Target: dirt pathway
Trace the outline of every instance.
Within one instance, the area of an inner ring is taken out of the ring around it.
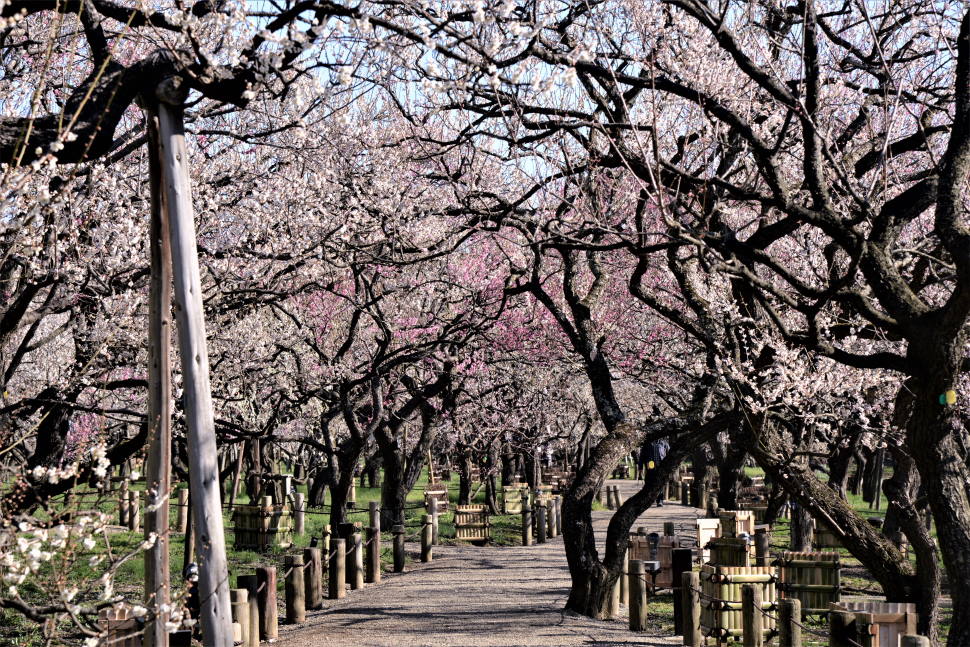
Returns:
[[[545,544],[528,547],[439,546],[434,549],[434,561],[427,565],[415,564],[403,575],[385,575],[383,582],[352,593],[344,600],[326,603],[325,610],[308,613],[308,623],[296,627],[281,626],[280,647],[354,646],[427,647],[532,647],[667,645],[681,644],[679,638],[646,636],[629,632],[625,620],[596,621],[562,612],[570,583],[560,537]],[[667,505],[662,508],[651,508],[637,523],[651,530],[660,530],[665,520],[688,526],[700,511],[677,505]],[[598,534],[604,534],[610,512],[594,512]],[[625,498],[637,489],[633,481],[610,481],[619,485]]]

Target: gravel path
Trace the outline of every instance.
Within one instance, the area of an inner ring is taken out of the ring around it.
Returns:
[[[404,575],[385,575],[381,584],[350,592],[343,601],[327,601],[325,610],[308,613],[307,623],[296,627],[281,626],[280,642],[286,647],[348,646],[427,647],[470,646],[509,647],[534,647],[662,645],[680,644],[680,639],[630,633],[624,620],[596,621],[562,611],[569,587],[569,578],[560,537],[545,544],[526,547],[435,546],[433,563],[409,565]],[[687,527],[700,511],[670,504],[647,511],[636,525],[647,526],[650,531],[662,529],[663,521],[674,521]],[[594,512],[598,534],[604,534],[611,512]],[[637,489],[634,481],[610,481],[620,486],[625,498]]]

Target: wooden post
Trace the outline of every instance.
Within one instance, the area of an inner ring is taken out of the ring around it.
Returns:
[[[345,539],[341,538],[331,538],[332,553],[330,554],[328,570],[328,595],[329,599],[343,599],[346,595],[346,580],[345,576],[346,550]]]
[[[644,564],[642,560],[629,560],[628,576],[629,600],[628,604],[629,618],[629,626],[631,631],[645,631],[647,627],[647,587],[645,579],[646,573]]]
[[[701,629],[700,574],[692,571],[682,573],[681,581],[683,617],[683,644],[690,647],[703,647],[704,641]]]
[[[795,598],[785,598],[778,600],[778,647],[802,647],[801,624],[800,626],[801,614],[801,603],[799,599]],[[918,647],[913,644],[911,647]]]
[[[278,636],[277,584],[277,573],[275,567],[257,567],[256,571],[257,581],[257,591],[259,607],[259,635],[261,640],[276,640]]]
[[[619,615],[620,599],[620,582],[622,575],[615,580],[610,590],[609,607],[608,611],[609,613],[609,618],[614,619]]]
[[[672,582],[674,609],[674,617],[675,635],[683,635],[683,597],[681,591],[683,579],[683,573],[692,571],[693,551],[689,548],[676,548],[672,550],[671,568],[672,572]]]
[[[405,527],[402,525],[396,525],[392,527],[393,541],[393,571],[396,573],[404,572],[406,559],[405,544]]]
[[[241,575],[237,577],[237,588],[247,590],[248,604],[248,615],[249,625],[246,632],[247,641],[243,643],[244,647],[258,647],[260,638],[259,627],[260,618],[257,593],[258,589],[258,580],[256,575]]]
[[[690,502],[690,494],[689,485],[685,482],[681,482],[681,488],[680,492],[681,504],[685,506],[689,506]]]
[[[249,632],[250,626],[248,592],[246,589],[230,589],[230,596],[232,615],[234,622],[240,626],[240,641],[242,645],[249,645]]]
[[[743,647],[762,647],[764,643],[764,621],[762,601],[762,588],[756,584],[743,584],[742,589],[742,613]]]
[[[147,606],[156,611],[146,619],[143,647],[168,647],[170,633],[164,628],[169,614],[160,610],[170,603],[169,508],[171,489],[171,344],[172,328],[171,305],[172,264],[169,226],[166,212],[162,204],[162,184],[160,162],[158,155],[148,154],[151,203],[149,237],[150,259],[148,354],[148,444],[145,475],[147,498],[144,529],[146,538],[155,533],[155,544],[145,552],[145,598]],[[147,109],[148,135],[152,142],[151,150],[158,150],[158,129],[156,116]],[[247,635],[248,627],[243,627],[243,634]]]
[[[193,493],[194,531],[198,539],[196,547],[200,569],[198,586],[202,607],[200,617],[204,644],[208,647],[232,647],[232,624],[229,603],[228,575],[215,435],[201,286],[192,203],[188,152],[185,143],[182,107],[161,101],[158,105],[159,140],[158,145],[165,208],[168,214],[172,251],[175,305],[182,367],[183,399],[187,432],[190,484]],[[156,94],[165,94],[164,83]]]
[[[546,515],[546,507],[544,503],[540,501],[537,501],[536,508],[536,543],[541,544],[545,543],[547,539],[546,530],[547,532]]]
[[[769,566],[769,537],[766,533],[760,532],[762,533],[756,533],[753,538],[754,540],[756,555],[756,566],[760,567]]]
[[[663,523],[663,536],[675,536],[675,526],[674,522],[667,521]],[[646,534],[645,532],[640,534]]]
[[[303,550],[304,572],[305,604],[307,610],[316,610],[322,608],[323,604],[323,569],[321,549],[314,547],[308,547]]]
[[[302,555],[285,555],[284,559],[285,571],[285,589],[286,621],[290,624],[296,624],[306,622],[306,603],[304,567]]]
[[[141,530],[141,513],[140,509],[141,493],[134,490],[129,490],[128,494],[129,500],[128,508],[129,518],[129,522],[128,526],[130,531],[137,532]]]
[[[561,511],[562,495],[556,495],[553,500],[554,500],[555,512],[555,532],[556,536],[562,535],[561,524]]]
[[[183,534],[187,532],[187,526],[189,502],[189,489],[178,489],[178,499],[176,518],[176,531]]]
[[[430,510],[429,511],[431,517],[432,537],[431,541],[433,545],[439,545],[439,536],[438,532],[439,524],[439,517],[437,497],[431,495],[429,503]]]
[[[365,583],[379,583],[381,578],[381,545],[380,526],[376,528],[372,527],[368,527],[366,531],[367,541],[365,563]]]
[[[300,492],[295,492],[293,496],[294,509],[293,512],[293,531],[296,536],[303,536],[305,533],[305,495]]]
[[[633,589],[629,587],[630,579],[628,576],[630,572],[629,547],[631,542],[627,541],[627,549],[624,550],[622,562],[620,578],[620,605],[629,605],[629,597]]]
[[[616,506],[614,505],[613,492],[613,485],[606,485],[606,508],[609,510],[615,510]]]
[[[431,515],[425,513],[422,517],[421,542],[421,561],[426,563],[431,562],[433,558],[432,551],[432,524]]]
[[[622,506],[623,502],[621,497],[620,490],[618,485],[613,485],[614,495],[614,503],[616,508],[618,509]]]
[[[532,546],[532,531],[531,508],[529,504],[529,498],[528,494],[524,493],[522,495],[522,546]]]
[[[119,525],[126,527],[130,527],[129,516],[129,486],[128,479],[126,477],[121,481],[119,499]]]
[[[328,575],[330,563],[329,557],[331,550],[331,532],[329,524],[325,524],[321,530],[321,544],[322,562],[323,576],[321,582],[323,583],[328,582]]]
[[[350,549],[347,553],[346,579],[352,590],[357,590],[363,588],[364,584],[363,561],[363,554],[362,537],[360,532],[353,532],[350,538]]]
[[[555,507],[551,498],[550,498],[546,508],[547,524],[547,538],[551,539],[555,537]]]

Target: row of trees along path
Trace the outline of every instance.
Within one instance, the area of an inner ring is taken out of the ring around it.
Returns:
[[[625,612],[612,621],[599,621],[562,611],[571,584],[560,536],[541,544],[525,547],[434,546],[434,560],[429,564],[413,563],[403,575],[386,574],[381,584],[336,601],[327,601],[325,610],[308,612],[306,624],[280,627],[280,647],[375,645],[399,647],[418,646],[482,646],[661,645],[681,645],[680,637],[632,633],[628,630]],[[662,508],[649,508],[638,520],[637,525],[661,533],[665,520],[691,526],[701,511],[669,502]],[[602,543],[612,511],[593,511],[597,539]],[[637,489],[634,481],[609,482],[621,484],[621,494],[625,499]]]

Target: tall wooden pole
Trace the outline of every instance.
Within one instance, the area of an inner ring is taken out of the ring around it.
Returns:
[[[181,105],[171,105],[162,101],[158,104],[160,153],[164,201],[169,217],[173,264],[174,292],[182,369],[193,521],[199,565],[199,588],[203,642],[206,647],[232,647],[233,641],[225,542],[219,485],[217,447],[211,398],[202,293],[192,204],[188,154],[186,149]]]
[[[145,513],[145,536],[155,533],[156,542],[145,554],[145,598],[147,607],[156,611],[145,627],[144,647],[168,647],[169,634],[164,627],[169,615],[159,609],[170,602],[169,553],[169,512],[171,460],[171,339],[172,331],[171,306],[172,263],[168,217],[163,203],[160,158],[153,152],[158,150],[157,116],[147,112],[152,154],[148,155],[151,192],[150,239],[149,356],[148,436],[149,440],[146,470],[147,503]]]

